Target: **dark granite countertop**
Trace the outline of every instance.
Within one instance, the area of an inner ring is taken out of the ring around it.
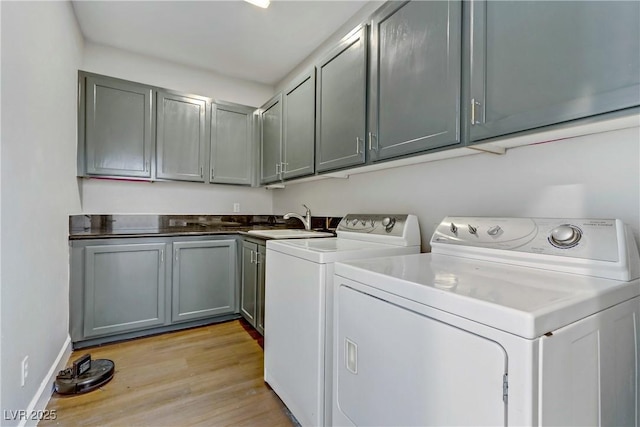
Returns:
[[[257,238],[261,238],[246,232],[250,230],[267,229],[304,229],[303,224],[297,219],[284,220],[280,217],[264,215],[239,215],[235,216],[225,215],[72,215],[69,220],[70,227],[69,240],[147,237],[198,236],[204,235],[237,234],[245,235]],[[312,229],[320,229],[324,231],[334,231],[341,218],[337,217],[312,217]]]

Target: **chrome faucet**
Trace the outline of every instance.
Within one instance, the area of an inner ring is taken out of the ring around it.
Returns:
[[[309,208],[305,205],[301,205],[306,208],[306,210],[305,217],[303,217],[299,214],[292,212],[286,214],[282,217],[286,220],[290,218],[296,218],[302,221],[303,225],[304,223],[305,230],[311,230],[311,212]]]

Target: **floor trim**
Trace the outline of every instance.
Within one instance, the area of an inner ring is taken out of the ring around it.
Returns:
[[[52,365],[47,375],[40,385],[39,389],[30,403],[26,412],[28,419],[22,419],[19,425],[21,427],[28,427],[37,426],[38,422],[38,415],[44,412],[53,393],[53,385],[56,377],[59,371],[64,369],[72,352],[71,338],[68,334],[66,339],[55,361]]]

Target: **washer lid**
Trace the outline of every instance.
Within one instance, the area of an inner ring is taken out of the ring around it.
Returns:
[[[538,337],[640,294],[639,279],[628,282],[507,265],[493,262],[467,259],[439,254],[417,254],[387,258],[369,259],[336,264],[335,274],[410,300],[441,310],[529,339]]]
[[[419,246],[411,246],[407,247],[340,238],[323,238],[319,239],[306,239],[272,240],[267,241],[267,249],[272,250],[308,260],[314,262],[324,264],[338,261],[364,258],[369,257],[389,256],[393,255],[415,253],[419,252]]]

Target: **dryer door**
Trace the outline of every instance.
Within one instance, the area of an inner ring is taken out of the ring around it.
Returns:
[[[335,425],[420,426],[489,426],[506,425],[506,403],[503,397],[503,381],[507,363],[505,350],[495,342],[425,316],[343,285],[338,287],[336,329],[336,374],[337,379],[333,421]]]

